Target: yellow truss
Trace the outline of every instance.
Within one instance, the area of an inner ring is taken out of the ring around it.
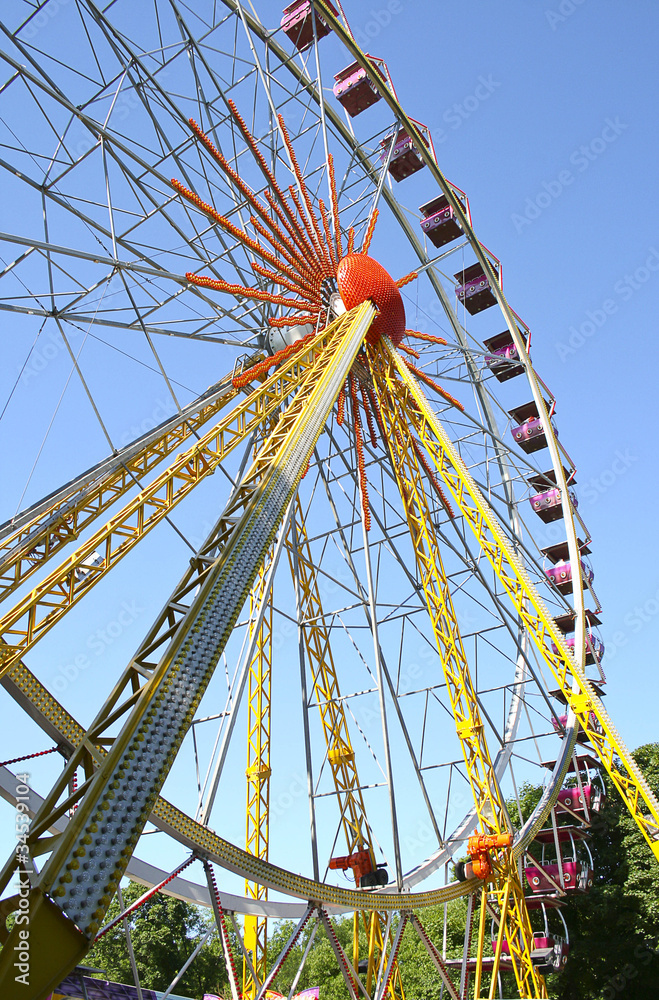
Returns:
[[[423,484],[408,412],[398,399],[398,372],[388,356],[378,347],[366,351],[383,423],[384,436],[404,507],[421,582],[438,648],[458,736],[460,740],[481,830],[486,833],[503,833],[511,829],[505,804],[494,770],[485,734],[485,729],[453,605],[449,584],[444,571],[441,553]],[[533,933],[516,864],[510,851],[501,851],[497,858],[498,873],[493,884],[499,910],[501,931],[504,929],[521,997],[547,997],[545,983],[532,964]],[[483,936],[479,940],[478,969],[482,958]],[[491,983],[496,986],[498,964],[496,960]]]
[[[161,462],[229,403],[238,393],[227,375],[216,387],[185,408],[179,418],[170,420],[160,434],[151,433],[144,445],[136,450],[135,443],[122,450],[115,458],[107,463],[107,471],[92,469],[69,487],[59,491],[56,497],[43,503],[13,531],[4,537],[0,546],[0,600],[4,599],[65,546],[76,539],[90,524]],[[255,363],[263,356],[257,355],[249,361]]]
[[[270,760],[271,692],[273,608],[272,591],[266,594],[266,581],[273,554],[271,550],[262,566],[250,596],[250,619],[254,616],[263,601],[267,602],[256,642],[256,647],[249,667],[247,713],[247,769],[246,837],[245,848],[247,852],[260,859],[268,860],[270,781],[271,771]],[[252,955],[251,970],[245,956],[243,960],[243,996],[249,1000],[255,1000],[260,987],[265,981],[267,970],[267,918],[249,914],[244,916],[243,935],[245,950]],[[246,879],[245,886],[246,895],[257,900],[268,899],[267,885]],[[250,625],[250,636],[255,627]]]
[[[29,900],[31,943],[42,958],[31,983],[34,1000],[41,1000],[86,953],[113,896],[152,807],[250,589],[376,310],[368,302],[337,320],[319,339],[323,345],[306,379],[298,379],[298,391],[241,482],[232,503],[233,524],[210,567],[182,627],[175,632],[162,658],[146,681],[139,671],[134,675],[138,684],[120,710],[104,708],[36,815],[27,840],[32,857],[43,851],[52,852],[31,890]],[[13,957],[19,926],[14,927],[0,955],[0,991],[7,1000],[17,998],[21,991],[14,978]],[[98,844],[104,844],[108,821],[116,831],[108,860],[92,861],[100,877],[85,889],[77,884],[88,877],[78,872],[85,857],[96,857]],[[122,712],[129,714],[106,756],[100,755],[93,742],[99,727],[119,718]],[[63,833],[52,840],[44,836],[56,818],[69,808],[74,797],[78,800],[77,809]],[[132,806],[123,806],[124,776],[137,766],[145,776],[133,786]],[[65,797],[70,779],[82,762],[88,776],[76,795]],[[163,748],[152,758],[151,741]],[[130,825],[125,820],[127,808],[132,809]],[[216,609],[214,622],[210,619],[211,607]],[[109,702],[116,705],[116,688]]]
[[[313,683],[313,691],[319,710],[329,763],[340,808],[340,813],[348,854],[364,848],[370,850],[373,867],[376,863],[373,841],[368,823],[355,757],[333,658],[329,629],[326,625],[317,574],[307,534],[301,501],[297,495],[294,506],[294,518],[287,550],[291,571],[297,574],[300,589],[298,616],[302,624],[301,636]],[[353,967],[357,973],[359,961],[359,937],[360,919],[367,939],[368,959],[365,988],[369,994],[383,954],[391,946],[391,935],[384,941],[381,915],[376,912],[355,912],[353,930]],[[399,969],[396,965],[387,990],[393,1000],[404,995]]]
[[[494,512],[480,491],[420,388],[391,343],[387,342],[385,348],[399,375],[399,382],[391,382],[396,402],[406,414],[407,420],[431,458],[438,472],[497,575],[540,654],[552,672],[569,707],[594,748],[655,856],[659,861],[659,803],[614,726],[607,712],[581,667],[574,657],[520,560],[508,540]]]
[[[127,553],[206,477],[214,472],[225,458],[269,417],[313,374],[315,366],[336,331],[333,326],[320,333],[308,346],[282,365],[228,415],[176,459],[173,464],[144,489],[0,620],[0,677],[48,631]],[[91,565],[84,565],[96,553],[100,557]]]
[[[296,497],[294,506],[295,528],[297,539],[294,556],[292,543],[287,548],[292,574],[296,567],[300,586],[299,620],[304,624],[301,633],[327,748],[327,756],[339,801],[346,843],[349,854],[362,847],[374,852],[348,726],[333,659],[329,629],[325,622],[317,575],[306,530],[300,498]]]

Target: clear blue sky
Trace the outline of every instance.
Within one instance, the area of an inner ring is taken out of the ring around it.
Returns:
[[[396,0],[345,3],[357,40],[386,60],[407,113],[431,127],[440,166],[448,178],[469,194],[476,235],[502,260],[507,299],[532,330],[535,368],[557,396],[557,418],[561,439],[576,463],[580,511],[592,533],[595,586],[603,604],[602,634],[606,644],[607,706],[629,747],[657,739],[655,662],[659,633],[659,571],[657,567],[657,431],[654,404],[657,394],[656,304],[659,297],[659,209],[656,195],[658,7],[648,0],[627,4],[613,0],[531,0],[500,3]],[[79,608],[61,630],[63,649],[83,625],[89,635],[127,609],[123,631],[114,641],[112,655],[126,662],[161,599],[144,599],[128,568],[117,570],[116,605],[89,622]],[[12,515],[44,428],[9,424],[4,440],[8,455],[15,455],[20,434],[33,448],[19,474],[10,474],[1,515]],[[150,418],[163,419],[162,394],[154,381],[148,398],[125,397],[123,443]],[[28,345],[14,341],[10,323],[3,325],[8,363],[2,378],[2,406]],[[69,476],[104,452],[83,435],[63,458]],[[277,26],[281,7],[269,1],[257,5],[262,21]],[[52,410],[62,383],[48,384],[46,372],[38,383]],[[16,730],[16,752],[35,750],[33,731]],[[83,711],[88,694],[82,687],[69,690],[70,708]],[[143,543],[156,565],[163,555],[154,540]],[[202,519],[213,506],[212,490],[198,502]],[[73,397],[66,419],[73,417],[80,401]],[[112,394],[99,376],[98,392]]]

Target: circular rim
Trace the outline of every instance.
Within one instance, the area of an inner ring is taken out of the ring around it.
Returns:
[[[548,812],[562,782],[576,736],[574,729],[574,718],[570,717],[567,726],[568,737],[563,743],[561,755],[538,808],[517,841],[517,853],[521,853],[521,846],[529,842],[531,829],[536,829]],[[460,202],[440,174],[429,151],[419,142],[426,164],[456,212],[475,252],[489,277],[494,278],[491,263],[474,236],[469,220]],[[511,482],[505,467],[508,450],[502,443],[489,395],[483,388],[480,373],[474,382],[501,470],[504,484]],[[578,553],[576,531],[566,498],[567,490],[562,469],[562,461],[553,433],[550,429],[547,436],[557,481],[561,481],[568,546],[573,561]],[[540,400],[540,389],[531,368],[517,323],[499,290],[497,281],[493,281],[492,286],[498,299],[519,353],[527,368],[527,375],[536,403]],[[384,187],[381,193],[413,249],[424,265],[428,265],[428,257],[406,216],[391,193]],[[434,270],[430,274],[430,280],[463,347],[473,365],[473,351],[461,325],[450,304],[444,287]],[[352,144],[354,153],[367,173],[376,181],[377,171],[369,162],[332,106],[328,104],[324,109],[324,113],[344,142]],[[282,49],[278,50],[277,44],[261,26],[236,3],[228,2],[227,6],[245,20],[251,32],[263,42],[267,39],[270,49],[284,61],[288,59],[288,54]],[[447,861],[453,852],[444,851],[425,860],[406,880],[406,886],[411,886]],[[473,821],[473,813],[467,813],[450,838],[458,842]],[[577,629],[584,629],[584,607],[581,593],[578,587],[574,605],[577,612]],[[345,32],[342,38],[340,26],[335,30],[345,46],[358,61],[364,59]],[[354,907],[369,908],[362,894],[347,889],[345,899],[349,899]],[[521,708],[521,699],[507,721],[508,731],[514,735]],[[396,115],[413,132],[415,126],[396,103]],[[318,101],[318,91],[313,83],[306,83],[305,88],[311,100]],[[504,771],[506,764],[506,750],[501,750],[496,764]],[[286,67],[301,80],[299,66],[290,60]],[[377,908],[387,908],[388,903],[383,894],[378,894]],[[518,515],[515,504],[509,500],[510,516],[514,523]],[[386,100],[396,100],[378,80]],[[180,275],[166,274],[167,278],[183,285]],[[466,882],[460,886],[460,893],[470,891]],[[577,631],[576,648],[583,646]],[[84,120],[84,113],[78,113],[79,120]],[[320,894],[321,889],[314,889],[314,893]],[[519,671],[525,669],[520,662]],[[409,898],[417,899],[417,894]]]

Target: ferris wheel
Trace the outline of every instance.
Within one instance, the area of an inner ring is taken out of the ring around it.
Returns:
[[[0,675],[8,720],[18,711],[35,740],[41,730],[65,761],[56,775],[51,755],[2,773],[2,792],[31,818],[2,874],[3,916],[28,914],[32,996],[48,996],[108,928],[106,913],[124,875],[213,908],[234,997],[263,997],[307,925],[325,928],[351,999],[405,996],[398,951],[407,926],[419,935],[448,997],[497,996],[506,971],[522,997],[546,997],[545,974],[559,970],[569,954],[565,936],[550,933],[546,914],[593,883],[586,842],[592,817],[602,805],[598,773],[607,772],[658,857],[659,806],[602,706],[606,680],[587,527],[578,514],[575,465],[556,427],[557,400],[532,366],[531,331],[504,298],[501,261],[475,235],[467,194],[441,174],[429,129],[402,108],[384,58],[359,49],[342,10],[323,0],[257,10],[239,1],[101,5],[50,0],[39,6],[16,2],[5,16],[1,89],[5,207],[1,285],[6,328],[22,348],[5,406],[12,506],[0,531]],[[424,929],[424,910],[463,897],[467,900],[463,957],[449,957]],[[0,953],[2,996],[23,997],[13,965],[21,927],[17,919]],[[267,956],[267,920],[293,918],[294,932],[281,956]],[[354,946],[347,955],[333,929],[332,916],[354,913]],[[519,789],[526,781],[544,789],[530,818],[519,811]],[[229,926],[241,942],[243,974],[230,955]]]

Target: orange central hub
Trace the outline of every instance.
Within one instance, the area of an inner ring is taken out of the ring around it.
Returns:
[[[348,311],[368,300],[372,301],[379,311],[367,333],[366,340],[373,345],[381,336],[388,336],[397,347],[403,339],[405,328],[405,310],[400,292],[394,281],[388,273],[377,261],[366,255],[356,253],[345,256],[338,265],[337,278],[339,292]]]

